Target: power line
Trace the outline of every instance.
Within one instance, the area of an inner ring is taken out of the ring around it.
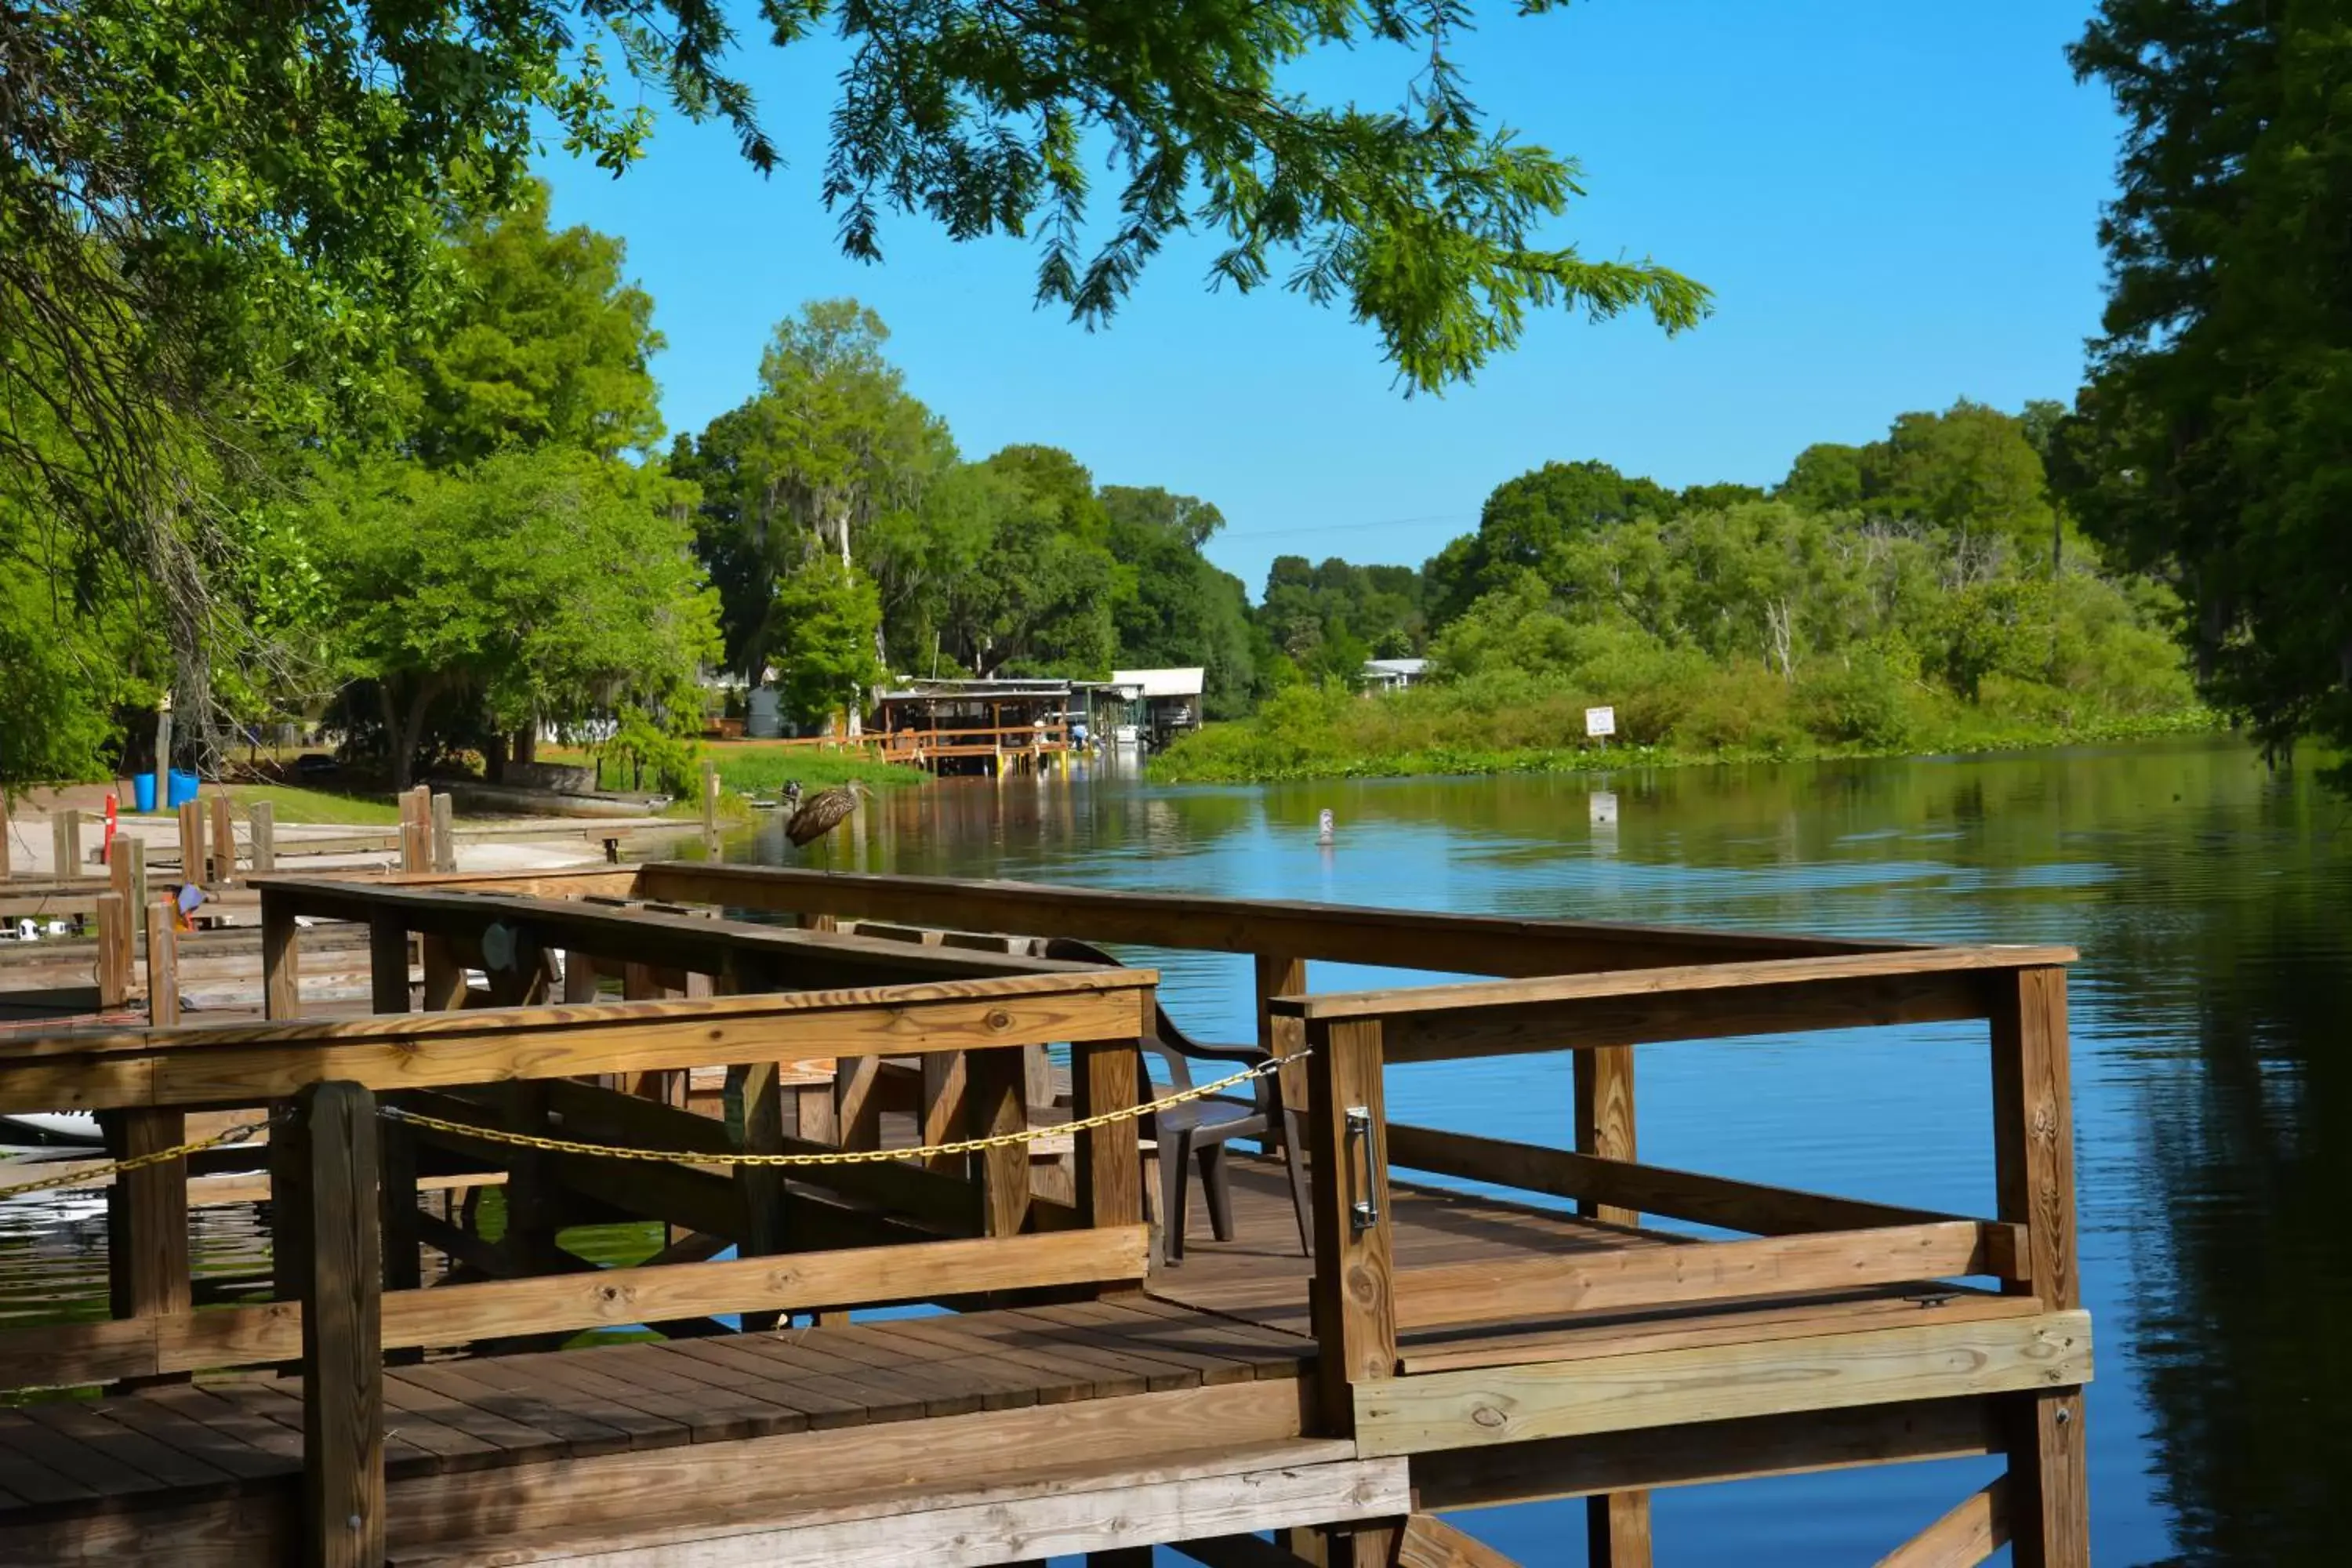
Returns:
[[[1224,531],[1215,537],[1224,541],[1282,538],[1295,535],[1349,531],[1433,522],[1469,523],[1476,521],[1476,514],[1445,513],[1364,522],[1349,522],[1244,531]]]

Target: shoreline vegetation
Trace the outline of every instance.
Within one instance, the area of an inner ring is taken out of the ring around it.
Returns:
[[[1369,742],[1341,721],[1284,736],[1267,732],[1268,715],[1206,727],[1149,763],[1148,777],[1160,784],[1265,784],[1350,779],[1605,773],[1622,770],[1955,755],[2227,732],[2227,720],[2211,710],[2194,708],[2168,713],[2063,724],[1976,723],[1928,731],[1892,745],[1778,736],[1766,742],[1706,746],[1658,743],[1483,746],[1434,737],[1418,743]]]

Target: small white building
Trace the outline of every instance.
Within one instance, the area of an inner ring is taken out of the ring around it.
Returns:
[[[1376,658],[1365,661],[1360,676],[1364,691],[1374,693],[1400,690],[1421,683],[1424,677],[1429,661],[1422,658]]]
[[[1162,747],[1177,736],[1198,727],[1202,720],[1202,701],[1205,675],[1205,667],[1113,671],[1111,685],[1136,689],[1142,727],[1153,747]]]

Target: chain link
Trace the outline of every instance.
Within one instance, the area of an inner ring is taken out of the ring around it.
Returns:
[[[379,1109],[384,1117],[434,1131],[550,1152],[583,1154],[622,1160],[768,1168],[839,1165],[969,1154],[1086,1131],[1171,1109],[1271,1075],[1287,1064],[1303,1061],[1310,1052],[1303,1050],[1256,1064],[1224,1078],[1147,1102],[1066,1122],[1029,1128],[1023,1131],[917,1147],[784,1154],[642,1149],[513,1131],[435,1117],[403,1107],[387,1105]]]
[[[41,1180],[0,1188],[0,1203],[33,1193],[89,1184],[103,1175],[120,1173],[167,1163],[206,1149],[242,1142],[270,1125],[274,1118],[240,1124],[201,1139],[163,1150],[107,1163],[94,1169],[78,1163],[72,1170]]]

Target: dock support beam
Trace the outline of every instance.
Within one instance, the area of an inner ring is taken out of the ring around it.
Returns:
[[[1309,1023],[1309,1102],[1306,1129],[1313,1183],[1315,1272],[1310,1286],[1311,1321],[1318,1344],[1316,1403],[1318,1431],[1332,1437],[1354,1436],[1354,1385],[1393,1376],[1398,1356],[1386,1165],[1366,1133],[1351,1126],[1350,1110],[1367,1112],[1370,1130],[1385,1127],[1381,1024],[1376,1020]]]
[[[2029,1279],[2004,1285],[2009,1293],[2037,1295],[2047,1310],[2079,1307],[2065,971],[2053,966],[2000,973],[1991,979],[1991,1065],[1996,1180],[2000,1219],[2027,1226]],[[2075,1386],[2017,1397],[2009,1403],[2009,1514],[2017,1568],[2089,1568],[2087,1479],[2081,1387]]]
[[[330,1081],[302,1090],[294,1121],[283,1131],[298,1147],[297,1162],[303,1175],[299,1222],[309,1239],[302,1292],[304,1464],[299,1561],[307,1568],[381,1568],[385,1560],[381,1263],[377,1193],[378,1142],[373,1096],[361,1085]]]
[[[1633,1058],[1632,1047],[1604,1047],[1574,1053],[1575,1149],[1590,1156],[1632,1162],[1636,1158]],[[1653,1560],[1650,1499],[1646,1490],[1599,1494],[1586,1500],[1588,1557],[1592,1568],[1648,1568]],[[1580,1213],[1607,1223],[1635,1226],[1641,1221],[1639,1212],[1615,1205],[1580,1201]]]

